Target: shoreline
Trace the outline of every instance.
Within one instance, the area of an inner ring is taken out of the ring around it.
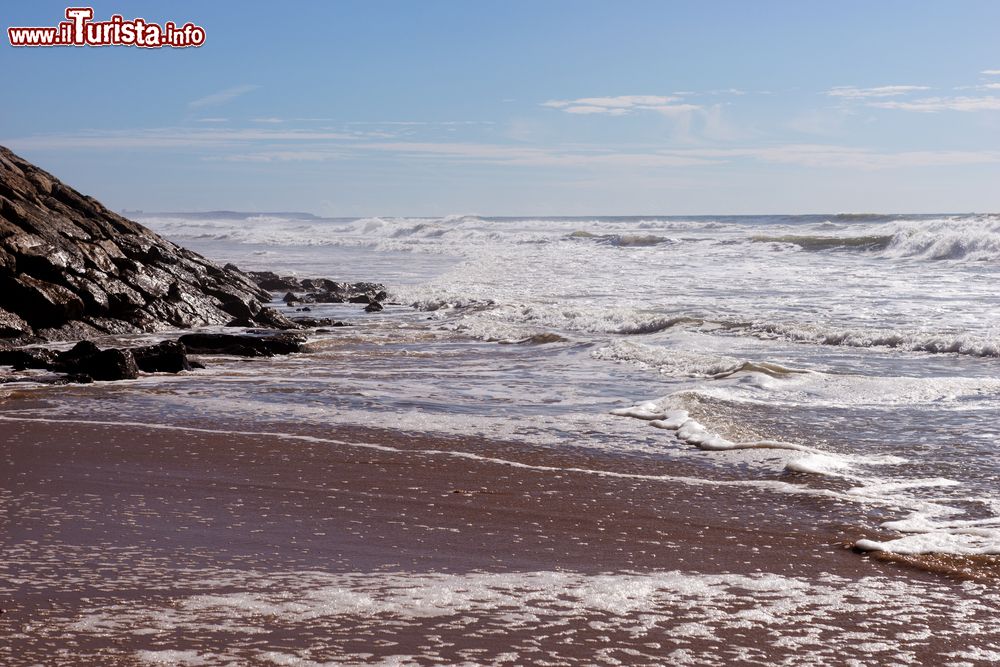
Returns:
[[[678,480],[676,463],[647,464],[660,481],[599,470],[613,459],[572,450],[523,449],[479,439],[448,439],[370,428],[333,428],[319,433],[231,432],[214,425],[154,427],[8,418],[0,420],[5,464],[5,576],[0,626],[10,638],[4,662],[13,665],[53,659],[55,647],[75,647],[72,661],[51,664],[144,664],[163,651],[178,651],[173,664],[227,664],[219,655],[245,643],[244,622],[292,655],[354,656],[354,661],[371,662],[399,655],[420,656],[429,631],[441,641],[499,656],[504,642],[497,638],[462,644],[460,631],[422,629],[421,605],[450,605],[470,583],[505,592],[507,605],[548,606],[564,595],[582,595],[599,579],[611,587],[652,586],[649,599],[636,603],[622,619],[636,613],[666,615],[640,639],[621,628],[596,631],[592,623],[612,623],[587,597],[567,624],[583,642],[570,648],[542,639],[543,649],[570,662],[588,660],[597,645],[641,652],[626,662],[640,663],[675,650],[693,651],[687,664],[715,664],[703,657],[738,648],[758,657],[791,656],[799,615],[760,622],[758,635],[719,622],[719,605],[744,607],[789,595],[782,605],[820,594],[824,601],[840,589],[853,597],[878,594],[888,609],[937,608],[939,596],[969,598],[981,585],[888,564],[839,547],[835,503],[808,497],[789,497],[783,509],[773,493],[736,485],[688,484]],[[238,605],[273,603],[274,581],[281,578],[286,602],[300,596],[372,589],[378,600],[414,585],[418,598],[373,615],[334,600],[316,611],[324,618],[366,624],[391,621],[406,626],[392,642],[363,659],[350,630],[336,641],[289,616],[280,633]],[[701,602],[716,638],[678,637],[671,596],[660,600],[666,577],[696,591],[710,584],[720,590]],[[943,608],[925,621],[941,631],[919,643],[921,656],[944,655],[969,619],[949,616]],[[831,603],[832,640],[859,631],[858,619]],[[189,636],[154,619],[182,608],[191,612],[198,631]],[[500,612],[493,605],[466,600],[461,612],[484,623]],[[197,615],[191,606],[205,595],[221,596],[221,614]],[[999,600],[976,593],[971,616],[1000,610]],[[745,599],[733,592],[760,585],[770,592]],[[456,662],[469,656],[438,646],[438,657]],[[879,632],[896,627],[887,613],[877,612]],[[263,654],[243,653],[250,664],[269,664]],[[111,632],[92,625],[99,616]]]

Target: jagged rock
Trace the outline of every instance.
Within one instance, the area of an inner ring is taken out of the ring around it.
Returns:
[[[292,318],[294,322],[295,322],[301,326],[309,328],[322,327],[338,327],[351,326],[350,324],[329,318],[318,318],[302,316]]]
[[[103,207],[99,202],[70,188],[7,149],[0,146],[0,337],[23,342],[41,339],[73,339],[104,332],[114,333],[225,324],[240,317],[259,327],[296,328],[290,320],[265,306],[271,295],[231,264],[224,269],[204,258]]]
[[[286,332],[261,334],[248,332],[244,334],[227,334],[201,333],[185,334],[179,338],[179,342],[184,345],[188,353],[207,355],[218,354],[251,357],[271,356],[301,351],[306,340],[304,336]]]
[[[25,320],[17,315],[0,308],[0,338],[15,338],[30,335],[32,330]]]
[[[323,278],[318,278],[316,279],[306,279],[301,281],[302,288],[310,291],[331,292],[336,292],[342,290],[342,285],[334,281]]]
[[[83,316],[85,303],[68,288],[36,278],[28,274],[0,276],[0,307],[17,314],[34,327],[56,326]]]
[[[384,309],[383,305],[377,301],[372,301],[365,307],[364,311],[369,313],[380,312]]]
[[[310,278],[299,280],[293,277],[280,277],[272,272],[252,272],[245,275],[255,282],[258,287],[274,292],[287,291],[282,298],[285,304],[306,303],[360,303],[367,304],[374,301],[381,302],[388,298],[382,284],[368,282],[348,283],[341,283],[325,278]]]
[[[274,292],[300,290],[302,286],[296,277],[286,276],[282,277],[272,272],[249,272],[247,275],[253,280],[256,285],[263,289]]]

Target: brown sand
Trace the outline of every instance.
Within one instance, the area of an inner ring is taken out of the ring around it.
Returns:
[[[196,654],[242,656],[233,664],[268,663],[230,630],[125,635],[66,629],[73,620],[110,605],[179,607],[179,602],[203,589],[189,582],[191,572],[246,572],[247,581],[261,573],[385,573],[403,577],[431,573],[569,572],[582,577],[610,572],[775,575],[808,581],[820,574],[848,582],[889,579],[948,598],[968,596],[967,584],[871,559],[843,548],[857,537],[844,518],[854,511],[830,499],[790,496],[742,486],[713,486],[593,474],[567,468],[684,476],[684,470],[664,464],[625,464],[593,453],[528,449],[503,443],[434,439],[416,434],[360,429],[312,434],[328,439],[387,445],[396,451],[262,435],[237,435],[65,422],[0,421],[4,564],[1,630],[7,641],[0,654],[3,664],[134,664],[145,650],[195,651],[175,656],[178,664]],[[763,664],[796,657],[796,648],[780,640],[806,630],[771,620],[763,632],[750,628],[696,639],[676,637],[668,624],[641,637],[595,625],[596,612],[570,624],[578,632],[570,642],[549,641],[529,625],[489,640],[416,624],[387,633],[392,642],[361,641],[366,631],[334,628],[332,611],[319,626],[279,619],[264,622],[265,635],[254,635],[258,649],[279,647],[310,665],[366,654],[371,660],[409,654],[422,663],[494,660],[523,636],[543,646],[543,653],[510,658],[512,662],[593,663],[599,647],[617,652],[610,660],[641,664],[664,662],[671,651],[682,647],[692,664]],[[945,619],[919,642],[897,639],[913,622],[883,617],[880,635],[891,641],[875,654],[933,662],[948,651],[965,650],[980,641]],[[848,613],[823,620],[833,638],[847,636],[862,619]],[[521,463],[533,468],[446,454],[459,451]],[[219,586],[217,592],[239,591],[240,575]],[[432,631],[436,649],[425,646]]]

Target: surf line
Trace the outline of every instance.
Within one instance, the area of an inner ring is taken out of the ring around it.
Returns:
[[[268,431],[249,431],[195,427],[178,425],[94,420],[76,420],[0,415],[0,422],[45,423],[59,425],[82,425],[104,427],[127,427],[154,430],[218,435],[269,438],[342,446],[394,453],[450,457],[541,472],[572,473],[622,479],[684,484],[692,486],[721,486],[757,488],[781,492],[831,498],[838,500],[896,506],[876,498],[861,497],[831,490],[817,489],[775,480],[713,480],[683,476],[642,474],[576,467],[562,467],[531,464],[467,452],[436,449],[407,449],[374,443]]]

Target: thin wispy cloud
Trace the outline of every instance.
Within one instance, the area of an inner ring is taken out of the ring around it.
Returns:
[[[562,169],[588,169],[598,173],[612,174],[654,169],[707,168],[723,164],[748,163],[791,165],[807,168],[873,170],[1000,164],[1000,151],[903,150],[893,151],[828,144],[793,144],[717,147],[628,147],[570,144],[535,146],[469,142],[380,140],[386,138],[333,132],[261,127],[245,129],[201,128],[153,128],[142,130],[95,131],[37,136],[0,140],[16,149],[109,151],[143,149],[153,150],[196,149],[204,160],[269,163],[349,161],[365,156],[443,164],[452,163],[489,164],[514,168],[535,167]],[[991,98],[996,109],[1000,109],[1000,98]],[[900,101],[883,101],[878,104],[905,104]]]
[[[902,96],[910,93],[928,90],[928,86],[910,85],[889,85],[885,86],[862,88],[851,86],[836,86],[826,91],[827,96],[851,99],[866,99]]]
[[[993,76],[1000,76],[1000,69],[988,69],[986,70],[982,70],[981,73],[982,75]]]
[[[566,147],[535,148],[491,144],[415,142],[383,142],[342,146],[331,146],[294,150],[267,150],[227,156],[224,160],[254,162],[325,161],[349,159],[354,151],[387,153],[395,159],[410,159],[437,162],[494,164],[516,167],[541,167],[589,169],[608,174],[639,169],[705,168],[740,162],[787,165],[809,168],[876,171],[904,168],[925,168],[991,164],[1000,164],[1000,151],[879,151],[857,147],[822,144],[792,144],[762,147],[670,149],[641,151]]]
[[[261,86],[249,84],[244,84],[231,87],[194,100],[188,103],[188,107],[194,109],[209,107],[219,106],[229,102],[241,96],[258,89]]]
[[[701,108],[700,106],[679,102],[683,99],[679,97],[647,95],[623,95],[625,96],[580,98],[572,100],[550,100],[545,102],[540,106],[558,109],[567,113],[584,115],[599,114],[614,116],[623,116],[636,111],[652,111],[668,115],[695,111]]]
[[[259,143],[356,140],[354,135],[336,132],[302,130],[234,129],[151,128],[139,130],[84,131],[71,134],[50,134],[0,140],[3,145],[15,146],[22,150],[63,150],[76,149],[101,150],[174,148],[181,147],[222,149],[243,144]]]
[[[972,112],[985,111],[1000,111],[1000,97],[990,96],[982,97],[935,97],[904,101],[900,100],[873,102],[868,106],[886,109],[891,109],[925,113],[935,113],[947,111]]]

